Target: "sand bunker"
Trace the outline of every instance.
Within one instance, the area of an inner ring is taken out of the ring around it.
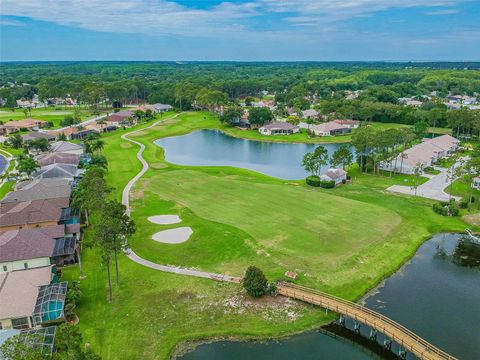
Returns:
[[[180,217],[176,215],[158,215],[156,216],[152,216],[148,217],[148,221],[149,221],[156,224],[165,225],[180,223],[181,221]]]
[[[159,242],[171,244],[177,244],[182,243],[188,240],[193,231],[190,227],[180,227],[178,228],[170,229],[158,232],[153,235],[152,239]]]

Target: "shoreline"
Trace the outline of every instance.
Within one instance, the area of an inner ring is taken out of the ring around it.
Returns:
[[[171,352],[170,359],[175,360],[179,357],[191,352],[195,351],[197,347],[202,345],[225,341],[230,342],[241,342],[264,343],[271,341],[280,341],[299,335],[311,332],[320,331],[324,327],[335,323],[335,319],[334,321],[326,321],[298,331],[277,336],[244,336],[217,336],[203,339],[199,338],[196,340],[187,340],[179,342]],[[431,235],[427,239],[423,239],[413,253],[395,270],[389,273],[384,277],[374,286],[353,302],[355,302],[364,305],[367,299],[377,294],[381,288],[385,285],[386,280],[396,274],[411,263],[412,259],[417,253],[420,247],[437,235],[444,234],[464,234],[459,232],[444,231],[440,231]],[[347,339],[340,335],[336,335],[343,339]]]

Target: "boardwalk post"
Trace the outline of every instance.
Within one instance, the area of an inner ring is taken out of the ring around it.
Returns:
[[[361,324],[359,321],[355,320],[354,323],[354,329],[355,333],[360,334],[360,330]]]
[[[376,330],[373,328],[371,328],[370,331],[369,339],[373,341],[376,341],[377,339],[377,330]]]
[[[406,359],[407,355],[407,353],[404,347],[402,346],[400,346],[398,352],[399,357],[402,359]]]
[[[392,345],[392,341],[390,339],[386,338],[384,341],[384,347],[389,350],[391,351]]]
[[[342,325],[340,326],[345,327],[346,325],[346,320],[344,315],[342,314],[340,314],[339,321],[339,325]]]

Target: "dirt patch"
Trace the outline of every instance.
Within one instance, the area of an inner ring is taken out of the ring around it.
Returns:
[[[480,213],[476,213],[478,214],[472,214],[463,216],[462,219],[464,221],[468,224],[474,226],[480,226]]]
[[[130,197],[132,200],[136,200],[144,198],[144,191],[142,190],[137,190],[139,191],[132,192],[130,193]]]
[[[263,319],[271,321],[279,319],[291,321],[295,321],[301,317],[300,310],[302,305],[296,301],[286,297],[280,296],[264,296],[260,298],[252,298],[244,292],[230,296],[214,305],[223,307],[225,314],[241,314],[247,312],[257,312]]]
[[[132,144],[128,142],[122,142],[120,145],[120,147],[125,149],[130,148],[132,148]]]
[[[150,164],[150,167],[154,169],[163,169],[168,167],[169,166],[164,163],[157,162],[155,163]]]

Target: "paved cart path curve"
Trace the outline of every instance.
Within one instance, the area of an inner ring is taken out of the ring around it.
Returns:
[[[227,275],[207,272],[168,265],[163,265],[151,262],[138,256],[132,249],[129,248],[124,251],[127,257],[138,264],[157,270],[165,272],[211,279],[213,280],[238,283],[242,280],[240,278]],[[146,173],[149,168],[148,162],[142,157],[146,146],[140,142],[128,138],[129,135],[152,128],[162,122],[173,119],[180,115],[180,113],[169,118],[160,120],[155,122],[149,126],[144,128],[138,129],[122,135],[121,138],[126,141],[133,143],[139,146],[140,148],[136,156],[142,165],[142,169],[129,181],[123,190],[122,195],[122,202],[126,207],[126,212],[130,215],[131,211],[129,199],[130,191],[137,181]]]

